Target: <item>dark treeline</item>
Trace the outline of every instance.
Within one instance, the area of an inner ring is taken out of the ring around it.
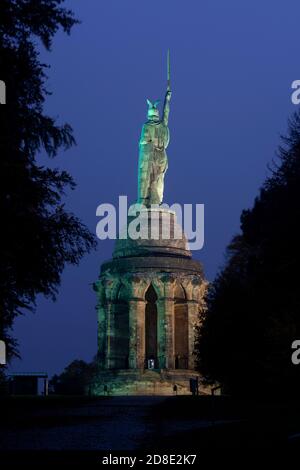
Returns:
[[[207,310],[202,316],[202,327],[199,331],[197,346],[198,366],[207,381],[221,383],[225,391],[234,394],[281,394],[294,395],[300,392],[300,366],[293,365],[291,359],[292,351],[291,346],[293,341],[300,338],[300,299],[299,276],[300,254],[299,246],[300,234],[300,111],[290,119],[287,137],[282,137],[282,142],[272,166],[270,175],[263,185],[252,209],[243,211],[241,217],[241,233],[235,236],[227,249],[227,257],[225,265],[209,288],[207,298]]]
[[[53,37],[60,28],[68,35],[76,22],[72,12],[62,7],[64,0],[0,0],[0,79],[5,81],[7,93],[6,104],[0,106],[1,117],[0,128],[0,208],[1,218],[0,271],[0,338],[6,340],[9,356],[16,353],[16,342],[10,336],[10,330],[17,315],[23,314],[25,310],[33,308],[37,294],[54,297],[60,282],[60,277],[66,263],[77,264],[83,255],[95,245],[94,237],[75,215],[67,211],[62,199],[67,189],[73,189],[75,185],[72,178],[67,172],[42,166],[37,161],[38,154],[42,152],[52,158],[56,156],[60,149],[67,149],[75,143],[71,127],[67,124],[58,125],[54,118],[44,113],[44,102],[49,93],[46,87],[46,66],[40,61],[39,48],[44,47],[50,51]]]
[[[50,392],[55,394],[62,395],[89,395],[89,387],[92,379],[97,370],[97,363],[96,358],[91,363],[87,363],[82,360],[75,360],[70,363],[63,371],[60,375],[55,374],[52,378],[49,384],[50,386]]]

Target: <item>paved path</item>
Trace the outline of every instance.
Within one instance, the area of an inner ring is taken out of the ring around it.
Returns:
[[[152,396],[142,397],[131,397],[111,397],[85,402],[70,400],[35,404],[26,407],[26,399],[23,403],[16,401],[17,407],[11,401],[2,423],[0,414],[0,450],[15,450],[86,451],[136,451],[148,449],[168,448],[168,444],[175,445],[176,450],[181,445],[198,449],[200,444],[204,446],[210,445],[222,447],[225,439],[227,445],[233,448],[240,445],[255,446],[262,443],[281,445],[285,442],[284,436],[265,419],[259,427],[255,422],[239,419],[209,419],[210,413],[191,413],[190,406],[185,410],[178,410],[178,406],[186,406],[181,400],[166,403],[165,412],[161,412],[160,404],[164,409],[164,402],[169,398]],[[292,440],[295,445],[299,440],[297,435]],[[4,422],[8,416],[8,423]]]
[[[7,430],[0,429],[0,449],[13,450],[46,450],[118,450],[135,450],[140,448],[145,439],[150,438],[157,430],[157,425],[151,421],[151,412],[155,406],[165,400],[165,397],[112,397],[69,409],[59,409],[54,413],[49,410],[36,411],[16,429],[10,426]]]

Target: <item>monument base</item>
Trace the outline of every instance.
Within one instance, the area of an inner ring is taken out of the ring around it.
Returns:
[[[102,396],[106,395],[111,396],[154,396],[152,395],[160,396],[191,395],[190,384],[190,379],[198,379],[199,385],[199,393],[204,394],[210,393],[208,389],[201,386],[199,373],[193,370],[179,369],[169,370],[171,369],[153,370],[136,370],[121,369],[117,370],[104,370],[98,373],[97,378],[90,387],[90,393],[94,396]]]
[[[190,379],[200,378],[199,373],[195,371],[195,357],[194,352],[195,336],[199,322],[199,314],[205,306],[204,297],[207,284],[204,278],[202,266],[197,260],[193,260],[185,236],[177,222],[175,213],[165,208],[143,210],[143,220],[147,222],[144,231],[150,233],[149,238],[119,238],[116,242],[112,259],[102,264],[100,276],[94,286],[98,299],[98,372],[90,388],[90,394],[97,395],[190,395]]]

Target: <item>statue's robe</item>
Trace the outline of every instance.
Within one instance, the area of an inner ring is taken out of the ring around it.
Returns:
[[[163,120],[156,121],[148,120],[143,126],[139,146],[139,165],[138,188],[138,202],[143,204],[148,207],[152,204],[161,204],[163,199],[164,183],[164,176],[168,166],[168,161],[166,151],[169,141],[168,117],[169,113],[169,103],[165,101]]]

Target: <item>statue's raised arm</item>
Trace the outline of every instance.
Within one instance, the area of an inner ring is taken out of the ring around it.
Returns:
[[[170,109],[171,90],[170,79],[170,52],[168,48],[167,57],[167,91],[165,97],[163,112],[163,122],[167,127],[168,125],[168,120]]]
[[[163,112],[163,122],[167,127],[168,125],[168,121],[170,109],[170,108],[171,90],[168,89],[165,96]]]

